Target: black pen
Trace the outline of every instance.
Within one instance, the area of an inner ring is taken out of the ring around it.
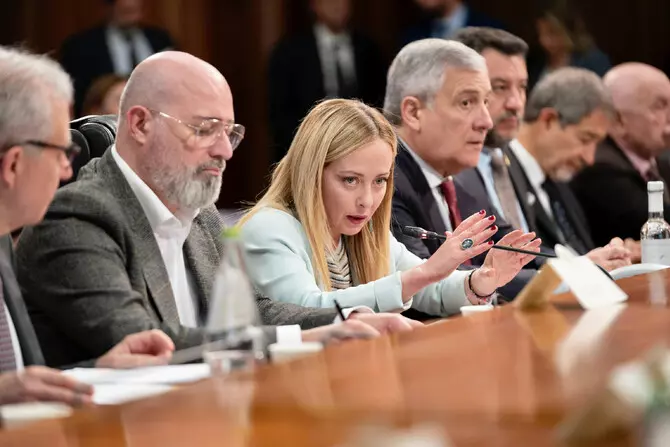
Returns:
[[[340,317],[343,322],[346,321],[346,316],[345,318],[343,310],[342,308],[337,301],[338,300],[334,300],[334,303],[337,311]]]

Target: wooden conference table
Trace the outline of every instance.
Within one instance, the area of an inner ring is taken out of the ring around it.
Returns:
[[[567,414],[604,386],[605,379],[616,365],[637,358],[659,343],[670,344],[670,270],[620,281],[620,285],[630,294],[629,304],[606,325],[600,336],[576,337],[576,328],[584,312],[568,305],[530,314],[520,314],[509,305],[486,313],[440,321],[410,333],[329,347],[324,352],[289,363],[262,367],[253,374],[242,374],[200,382],[160,396],[115,407],[101,407],[83,410],[66,419],[44,421],[0,431],[0,446],[103,446],[331,446],[364,445],[353,443],[367,430],[416,429],[421,426],[439,430],[456,446],[540,446],[557,445],[556,427]],[[607,440],[602,445],[635,445],[632,436]],[[582,321],[582,331],[594,322]],[[368,445],[386,445],[383,441]]]

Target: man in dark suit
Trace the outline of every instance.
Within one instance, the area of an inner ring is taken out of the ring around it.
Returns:
[[[57,63],[45,56],[36,56],[0,46],[0,111],[0,167],[0,228],[0,405],[35,400],[56,401],[77,405],[91,402],[92,388],[43,366],[44,357],[27,310],[14,272],[15,264],[10,233],[17,228],[34,224],[40,220],[60,181],[71,177],[70,157],[75,153],[71,144],[69,129],[69,109],[72,99],[72,85],[68,76]],[[78,366],[120,367],[163,364],[170,358],[174,345],[166,335],[158,331],[147,331],[129,336],[97,360],[84,362]]]
[[[424,39],[407,45],[396,57],[389,71],[384,110],[387,117],[395,126],[400,141],[395,170],[392,223],[394,236],[418,257],[427,258],[437,251],[441,244],[436,241],[415,239],[402,233],[405,226],[417,226],[442,234],[446,231],[454,231],[468,215],[461,214],[452,176],[463,170],[476,166],[487,130],[492,126],[485,100],[491,90],[484,59],[473,50],[460,43],[438,39]],[[533,273],[523,272],[503,288],[502,293],[508,298],[516,295]],[[504,221],[500,221],[496,240],[513,237]],[[474,260],[474,264],[486,268],[495,256],[490,253]],[[471,214],[481,211],[476,209]]]
[[[595,248],[584,212],[566,182],[584,167],[593,164],[596,145],[605,137],[610,122],[611,103],[599,77],[586,69],[564,68],[547,75],[534,89],[525,108],[524,118],[519,130],[517,139],[510,142],[506,154],[509,161],[509,171],[529,227],[548,245],[562,244],[570,247],[579,254],[585,255],[608,271],[630,263],[630,254],[620,239],[614,239],[602,248]]]
[[[480,27],[503,28],[502,24],[498,21],[487,16],[473,9],[461,0],[415,0],[415,2],[425,13],[427,17],[422,20],[416,25],[408,29],[403,36],[402,41],[402,46],[410,42],[426,38],[451,38],[461,29],[467,27]]]
[[[278,161],[283,157],[291,143],[295,132],[301,120],[315,103],[326,98],[356,98],[375,106],[381,106],[384,90],[386,64],[377,45],[362,33],[349,29],[350,0],[310,0],[311,9],[316,19],[314,26],[306,33],[284,39],[273,50],[269,64],[269,116],[274,148],[273,161]]]
[[[488,107],[494,126],[487,134],[484,148],[476,168],[464,170],[455,177],[459,206],[464,214],[473,209],[493,208],[497,217],[502,218],[513,227],[530,231],[521,204],[517,201],[514,187],[509,174],[509,161],[503,148],[516,136],[525,105],[528,77],[525,61],[528,46],[523,40],[503,30],[481,27],[469,27],[458,31],[453,38],[480,53],[485,58],[493,93],[489,98]]]
[[[186,53],[162,52],[142,62],[131,75],[122,100],[116,142],[101,158],[93,160],[81,170],[78,180],[59,190],[42,223],[23,232],[17,247],[18,274],[33,322],[48,364],[68,363],[98,355],[128,334],[147,329],[159,328],[169,334],[179,349],[201,344],[206,334],[202,323],[210,305],[215,275],[221,259],[223,221],[214,204],[220,193],[222,172],[244,133],[244,127],[235,123],[231,91],[225,79],[213,66]],[[347,331],[375,334],[376,330],[358,320],[377,321],[385,330],[388,317],[356,313],[341,327],[330,325],[336,317],[335,309],[310,309],[257,297],[257,302],[264,325],[291,324],[295,326],[263,328],[266,340],[301,337],[299,324],[305,328],[328,325],[304,332],[303,339],[312,340]]]
[[[168,32],[162,29],[141,25],[143,10],[143,0],[105,0],[109,8],[109,21],[105,24],[71,36],[64,43],[60,51],[61,63],[74,80],[75,90],[75,114],[79,116],[85,95],[94,81],[102,75],[113,73],[126,78],[137,64],[154,53],[174,47],[174,43]]]
[[[570,184],[583,208],[593,233],[594,241],[597,245],[614,237],[640,239],[640,230],[647,218],[647,181],[660,180],[665,183],[665,218],[670,217],[670,162],[659,155],[670,146],[670,79],[661,71],[648,65],[639,63],[625,63],[614,68],[604,77],[604,83],[612,98],[617,114],[609,133],[609,137],[600,144],[595,154],[595,163],[579,173]]]

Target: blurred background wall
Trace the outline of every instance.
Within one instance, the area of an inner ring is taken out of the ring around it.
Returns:
[[[247,136],[225,172],[220,207],[232,208],[244,201],[252,201],[266,185],[270,158],[267,110],[267,60],[273,45],[284,35],[309,26],[308,0],[145,0],[146,23],[166,28],[178,42],[179,48],[211,62],[225,75],[231,86],[235,100],[236,120],[247,127]],[[670,29],[667,25],[670,14],[670,0],[640,0],[633,2],[614,2],[607,0],[584,0],[581,6],[587,23],[599,47],[611,57],[613,63],[635,60],[666,68],[670,59]],[[33,51],[56,53],[66,36],[101,23],[105,19],[105,6],[102,0],[2,0],[0,8],[0,44],[22,44]],[[353,0],[353,24],[365,31],[382,46],[386,58],[390,61],[397,50],[400,33],[420,16],[412,0]],[[527,40],[532,46],[536,41],[533,18],[544,3],[540,0],[469,0],[471,6],[503,22],[508,30]]]

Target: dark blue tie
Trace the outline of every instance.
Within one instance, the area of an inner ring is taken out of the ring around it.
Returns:
[[[584,254],[588,251],[585,244],[577,233],[568,215],[559,190],[556,184],[551,180],[547,180],[543,185],[544,190],[548,194],[553,214],[557,225],[564,237],[565,243],[575,250],[578,254]]]

